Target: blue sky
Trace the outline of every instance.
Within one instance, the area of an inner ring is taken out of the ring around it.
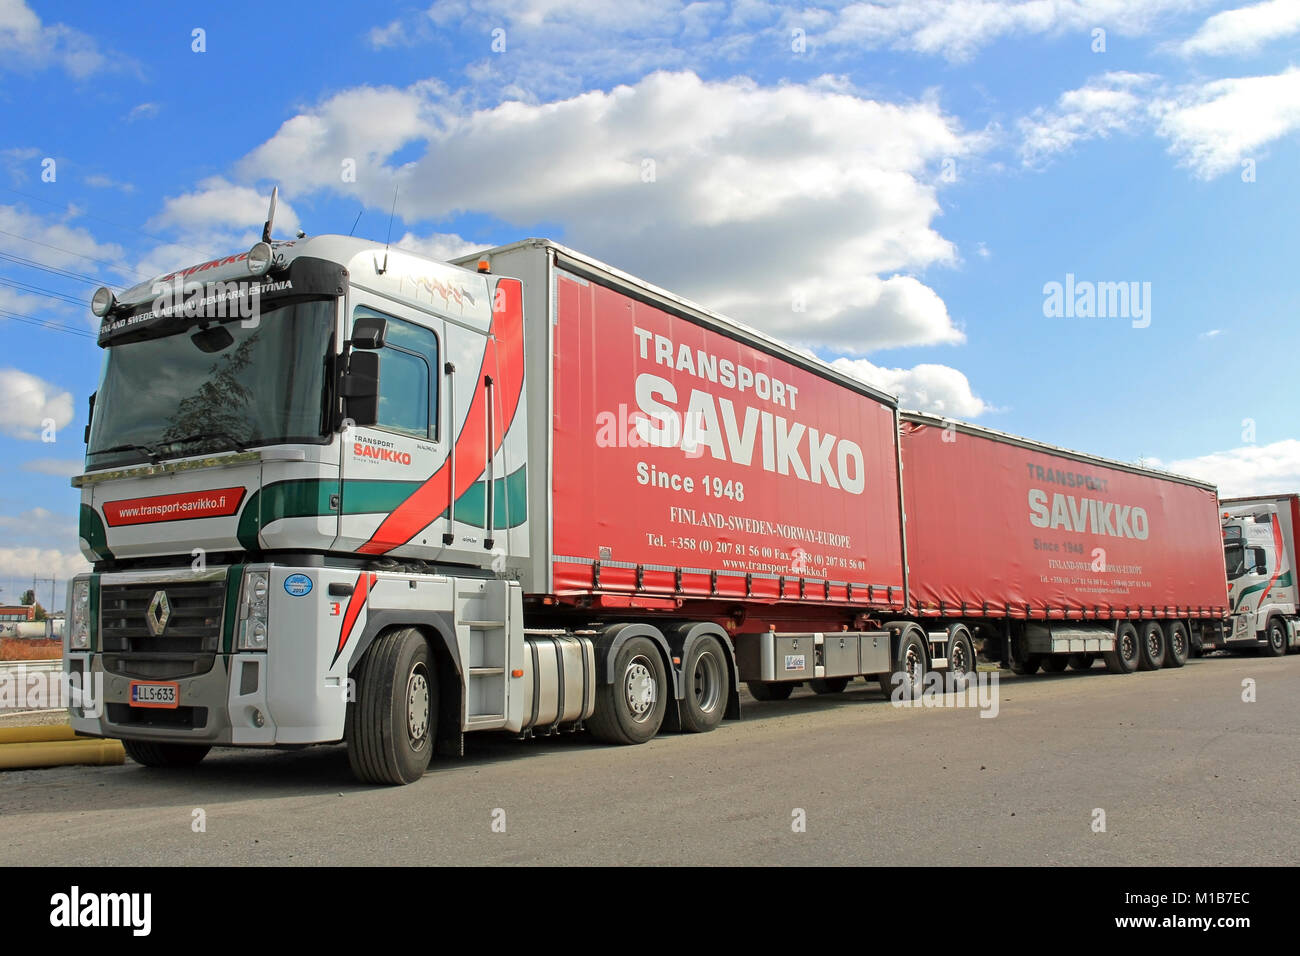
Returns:
[[[86,397],[94,389],[100,360],[86,303],[95,284],[126,285],[254,242],[272,184],[281,186],[279,234],[345,232],[385,239],[394,187],[398,192],[394,242],[443,257],[532,235],[548,235],[809,349],[901,395],[904,403],[1077,449],[1207,476],[1228,493],[1300,489],[1299,378],[1292,369],[1300,288],[1294,241],[1300,186],[1300,1],[1122,0],[897,0],[877,3],[477,2],[383,5],[296,3],[194,7],[148,2],[119,7],[0,0],[0,601],[42,576],[78,571],[72,474],[79,470]],[[1046,284],[1137,282],[1147,316],[1045,316]]]

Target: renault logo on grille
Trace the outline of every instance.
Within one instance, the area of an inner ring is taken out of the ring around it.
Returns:
[[[145,614],[146,625],[151,635],[155,637],[160,637],[166,627],[170,617],[171,611],[169,600],[165,590],[158,590],[152,597]]]

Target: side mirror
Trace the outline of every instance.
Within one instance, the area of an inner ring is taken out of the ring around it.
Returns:
[[[348,368],[340,383],[340,391],[344,401],[344,416],[359,426],[372,426],[378,421],[379,389],[379,371],[380,357],[376,351],[353,352],[349,357]]]
[[[88,401],[88,412],[87,423],[84,430],[83,439],[83,443],[88,445],[93,418],[97,392],[90,395]]]
[[[381,349],[385,346],[388,323],[385,318],[370,316],[364,316],[357,319],[354,324],[351,341],[352,348],[359,350],[374,350]]]

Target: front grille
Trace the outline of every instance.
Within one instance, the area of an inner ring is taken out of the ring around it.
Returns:
[[[103,586],[101,590],[100,629],[102,648],[105,652],[128,653],[136,652],[173,653],[214,653],[219,650],[225,599],[225,580],[147,582]],[[156,637],[150,630],[147,621],[150,605],[159,590],[166,594],[168,613],[165,626]]]
[[[103,659],[103,667],[106,672],[134,679],[173,680],[203,675],[211,671],[216,659],[216,654],[187,654],[179,656],[141,653],[127,655],[106,653]]]

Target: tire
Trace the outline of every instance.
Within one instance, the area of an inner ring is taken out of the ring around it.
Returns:
[[[586,723],[593,737],[605,743],[628,745],[645,743],[654,737],[661,728],[671,690],[666,669],[657,644],[650,638],[642,636],[628,639],[617,652],[610,668],[612,681],[598,685],[594,713]]]
[[[1279,657],[1284,656],[1287,652],[1288,638],[1287,629],[1282,618],[1274,617],[1268,623],[1266,631],[1267,644],[1263,651],[1266,656]]]
[[[779,701],[788,699],[792,694],[796,682],[779,682],[747,681],[746,686],[750,694],[758,701]]]
[[[1145,671],[1159,670],[1163,664],[1166,654],[1165,632],[1161,624],[1156,621],[1149,621],[1141,624],[1139,631],[1140,636],[1138,668]]]
[[[1102,656],[1109,672],[1119,674],[1129,674],[1137,670],[1140,653],[1139,648],[1140,641],[1136,627],[1130,622],[1126,621],[1118,625],[1115,649],[1103,652]]]
[[[833,677],[831,678],[820,678],[811,680],[809,685],[813,692],[819,695],[826,695],[842,693],[848,685],[849,677]]]
[[[1165,626],[1165,638],[1166,648],[1164,662],[1165,667],[1176,668],[1184,666],[1190,654],[1190,639],[1186,625],[1180,621],[1166,621]]]
[[[726,710],[731,688],[727,663],[722,644],[713,636],[702,636],[693,643],[683,666],[682,676],[686,686],[680,709],[682,729],[687,732],[701,733],[711,731],[720,723]]]
[[[1044,672],[1049,673],[1059,673],[1064,672],[1069,663],[1069,656],[1061,654],[1044,655],[1041,666]]]
[[[969,630],[963,625],[957,625],[949,629],[948,664],[948,673],[953,676],[954,690],[963,690],[977,672],[976,657]]]
[[[1077,671],[1086,671],[1092,668],[1097,655],[1093,653],[1076,653],[1069,656],[1068,661],[1070,668]]]
[[[925,674],[930,665],[923,633],[919,628],[912,627],[902,630],[892,672],[879,675],[878,682],[887,699],[893,700],[896,694],[901,694],[903,700],[918,699],[923,691]]]
[[[135,762],[145,766],[162,768],[194,766],[201,762],[211,749],[209,745],[178,743],[160,743],[141,741],[123,740],[122,744],[126,754]]]
[[[1010,663],[1010,668],[1014,674],[1027,676],[1036,674],[1043,663],[1045,655],[1039,654],[1027,654],[1022,661],[1013,657]]]
[[[421,778],[429,766],[437,731],[438,705],[437,673],[428,643],[420,632],[409,627],[379,635],[368,649],[356,673],[356,700],[347,705],[344,733],[351,770],[364,783],[391,785],[409,784]]]

